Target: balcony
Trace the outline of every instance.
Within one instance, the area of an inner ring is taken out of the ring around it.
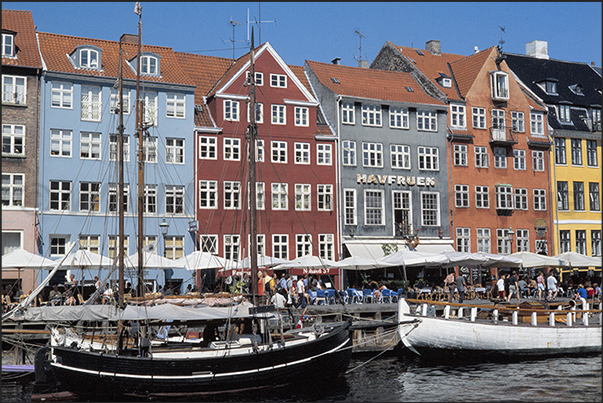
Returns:
[[[513,133],[510,128],[502,127],[489,127],[490,135],[490,144],[493,146],[511,146],[518,143],[518,141],[514,139]]]

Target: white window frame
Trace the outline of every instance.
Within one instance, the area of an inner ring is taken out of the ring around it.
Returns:
[[[119,90],[112,88],[110,96],[110,109],[111,113],[119,113]],[[131,104],[131,96],[130,91],[124,88],[123,95],[123,114],[130,114]]]
[[[311,184],[295,184],[295,211],[311,211]]]
[[[225,137],[223,140],[223,160],[228,161],[239,161],[241,158],[241,150],[240,139],[236,138]]]
[[[159,76],[159,60],[156,56],[150,55],[141,55],[140,74],[144,75]]]
[[[296,142],[295,144],[294,142],[295,152],[295,164],[310,164],[310,143],[300,143]]]
[[[527,211],[528,209],[528,192],[527,188],[520,188],[516,187],[515,189],[514,187],[514,209],[517,210],[522,210]]]
[[[158,122],[158,93],[155,91],[143,91],[141,98],[144,103],[144,109],[143,124],[151,126],[157,126]]]
[[[560,123],[571,123],[570,109],[570,105],[557,105],[558,113],[558,119]]]
[[[476,208],[484,209],[488,209],[490,208],[489,197],[489,186],[481,186],[477,185],[476,187],[475,185],[475,198]]]
[[[108,212],[118,212],[118,207],[117,203],[118,201],[118,183],[108,183]],[[124,212],[128,212],[129,188],[129,184],[124,184],[123,193],[123,198]]]
[[[272,210],[281,210],[285,211],[288,210],[288,183],[271,183],[271,190]]]
[[[531,132],[530,130],[531,135],[538,136],[544,136],[544,114],[539,112],[531,112],[530,115],[530,124]]]
[[[50,181],[49,192],[50,190],[49,205],[49,211],[71,211],[71,205],[72,183],[69,181],[52,180],[54,181]],[[56,199],[57,200],[53,201],[53,194],[56,195]],[[58,205],[53,209],[53,203]],[[58,185],[58,187],[53,187],[54,184]]]
[[[461,144],[455,144],[454,147],[454,165],[457,166],[468,166],[468,160],[467,149],[468,149],[467,145]]]
[[[342,140],[342,162],[343,166],[357,166],[357,159],[356,142],[351,140]]]
[[[107,257],[113,259],[118,257],[119,241],[120,238],[119,235],[109,235],[108,238],[108,244],[107,242],[108,252]],[[124,236],[124,255],[127,256],[129,255],[129,236]]]
[[[507,210],[514,210],[513,202],[514,200],[513,193],[514,195],[513,188],[508,186],[495,186],[496,202],[496,209]]]
[[[370,167],[383,168],[383,143],[362,142],[363,154],[363,167]]]
[[[509,99],[509,79],[508,74],[502,71],[495,71],[491,73],[491,98],[496,101],[505,101]]]
[[[272,110],[271,117],[271,123],[275,125],[286,125],[286,105],[271,104],[271,109]]]
[[[166,164],[177,164],[181,165],[185,164],[185,139],[181,138],[166,138],[165,142],[165,160]]]
[[[545,211],[547,210],[546,199],[546,189],[533,189],[533,207],[535,211]]]
[[[296,258],[300,258],[305,256],[312,255],[312,238],[311,234],[296,234]]]
[[[591,212],[595,212],[601,211],[600,198],[600,186],[599,182],[589,182],[589,208]]]
[[[214,180],[199,180],[199,209],[218,209],[218,181]]]
[[[545,155],[544,151],[538,150],[532,150],[532,163],[533,171],[536,172],[544,172],[545,170]]]
[[[158,211],[157,207],[158,195],[157,184],[145,184],[144,188],[143,201],[143,212],[146,214],[156,214]]]
[[[50,257],[57,257],[66,255],[70,242],[70,235],[50,235]]]
[[[100,252],[100,235],[79,235],[78,240],[79,250],[84,250],[88,251],[92,253],[99,254]]]
[[[270,86],[276,88],[287,88],[287,76],[283,74],[275,74],[271,73],[270,76]]]
[[[80,132],[80,159],[85,160],[101,160],[102,156],[102,134],[97,132]]]
[[[489,157],[488,148],[483,146],[474,146],[475,162],[475,167],[478,168],[489,168]]]
[[[2,172],[2,207],[24,207],[25,189],[25,175],[18,173],[6,173]]]
[[[307,107],[295,106],[294,108],[295,126],[306,127],[310,126],[309,125],[309,108]]]
[[[382,190],[364,189],[364,222],[366,226],[384,226],[385,224],[384,218],[385,208],[384,191]],[[374,202],[372,202],[371,198],[374,198]]]
[[[525,125],[524,112],[514,111],[511,112],[512,122],[512,130],[515,132],[524,133],[525,131]]]
[[[486,129],[486,108],[472,107],[472,114],[473,128],[480,129]]]
[[[317,211],[333,211],[333,184],[317,184]]]
[[[73,109],[73,84],[68,82],[53,81],[51,84],[51,108],[69,109]]]
[[[476,228],[477,244],[477,252],[491,253],[491,232],[490,228]]]
[[[227,121],[239,121],[239,101],[226,99],[224,101],[224,107],[223,111],[224,115],[224,120]]]
[[[439,171],[439,149],[436,147],[432,147],[420,146],[417,148],[418,154],[418,169],[425,171]]]
[[[591,255],[594,257],[598,257],[602,256],[601,239],[601,230],[591,230]]]
[[[287,164],[287,141],[271,141],[271,163],[278,163]]]
[[[182,185],[165,185],[165,213],[173,215],[185,215],[185,187]]]
[[[223,181],[223,208],[226,210],[236,210],[241,209],[241,181]]]
[[[588,167],[597,167],[598,165],[597,144],[596,140],[588,140],[587,138],[586,142],[586,146],[587,164]]]
[[[262,139],[256,139],[256,162],[264,162],[265,158],[265,153],[264,140]]]
[[[25,156],[25,139],[26,129],[25,125],[7,124],[2,124],[2,142],[3,146],[2,153],[3,156]]]
[[[272,234],[272,257],[288,260],[289,258],[289,234]]]
[[[390,144],[390,163],[392,169],[400,169],[411,170],[411,147],[408,145]]]
[[[264,122],[263,118],[264,116],[263,107],[263,103],[256,102],[256,118],[255,123],[258,124],[263,124]],[[247,122],[251,122],[251,111],[250,113],[251,104],[247,103]]]
[[[79,68],[84,69],[90,69],[99,70],[101,69],[100,62],[100,52],[94,49],[79,49]]]
[[[583,166],[582,147],[582,143],[581,139],[577,139],[574,138],[570,139],[571,155],[571,162],[572,166]]]
[[[515,149],[513,150],[514,156],[514,170],[520,170],[525,171],[526,169],[526,155],[525,150]]]
[[[80,182],[79,195],[79,212],[100,212],[101,208],[100,202],[101,194],[101,182]]]
[[[344,198],[344,221],[345,219],[344,225],[357,225],[357,210],[356,189],[352,189],[348,188],[343,190]]]
[[[184,236],[165,236],[165,254],[167,259],[175,260],[184,257]]]
[[[144,151],[145,163],[158,163],[158,137],[154,136],[144,136],[143,145]]]
[[[459,252],[471,253],[471,246],[470,239],[471,241],[470,232],[470,228],[464,227],[456,227],[456,251]]]
[[[102,107],[102,88],[99,86],[81,86],[81,121],[92,121],[99,122],[101,121]]]
[[[14,58],[15,56],[15,47],[14,34],[4,33],[2,35],[2,57]]]
[[[217,255],[219,250],[219,246],[218,242],[219,236],[215,234],[199,234],[199,239],[200,251],[208,253],[215,255]]]
[[[530,243],[529,230],[527,229],[517,229],[515,239],[516,237],[516,251],[519,252],[530,252]]]
[[[496,228],[497,239],[496,237],[497,245],[497,254],[511,254],[511,247],[512,243],[509,239],[508,232],[509,234],[509,228]]]
[[[440,196],[439,192],[420,192],[421,202],[421,225],[426,227],[427,226],[440,226],[441,216]],[[435,206],[426,204],[430,202],[432,205],[435,201]],[[435,215],[435,221],[433,216],[433,215]]]
[[[27,98],[27,77],[10,75],[2,74],[3,92],[2,102],[8,104],[26,104]]]
[[[507,152],[505,148],[503,147],[493,147],[494,163],[494,168],[501,169],[507,169]]]
[[[319,256],[321,259],[334,260],[334,234],[318,234],[319,238]]]
[[[466,129],[466,106],[460,104],[450,103],[450,124],[452,128],[461,129]]]
[[[469,185],[457,184],[455,187],[455,208],[469,208],[470,204],[469,199]]]
[[[491,113],[492,131],[492,140],[499,140],[506,141],[506,123],[505,110],[501,109],[492,109]]]
[[[217,160],[217,137],[213,136],[199,136],[199,159]]]
[[[368,104],[362,104],[362,125],[365,126],[378,127],[382,127],[382,109],[380,105]]]
[[[390,128],[397,129],[409,129],[409,123],[410,117],[408,108],[396,107],[389,107],[390,123]]]
[[[72,154],[72,139],[73,135],[71,130],[55,129],[50,129],[50,157],[62,157],[71,158]]]
[[[355,125],[355,106],[353,102],[342,102],[341,107],[342,119],[342,124],[353,125]]]
[[[417,130],[422,131],[437,132],[437,113],[434,111],[417,110],[416,114],[417,126]]]
[[[317,165],[322,165],[331,166],[332,164],[332,145],[330,144],[317,144]]]
[[[166,93],[166,117],[171,118],[185,119],[186,101],[186,95],[182,94],[170,93]]]

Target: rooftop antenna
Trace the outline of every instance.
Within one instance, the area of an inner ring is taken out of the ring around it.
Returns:
[[[236,41],[235,38],[235,26],[237,25],[241,25],[243,24],[236,21],[231,17],[230,21],[229,22],[232,26],[233,32],[232,37],[229,41],[232,43],[233,49],[233,60],[235,60],[235,42],[242,42],[242,40]],[[228,42],[226,41],[222,40],[224,41],[222,42]]]
[[[276,23],[276,19],[271,21],[261,21],[261,2],[258,2],[258,8],[259,16],[258,20],[250,21],[249,14],[249,8],[247,11],[247,25],[248,29],[247,36],[247,40],[249,43],[249,37],[250,23],[255,23],[258,27],[258,44],[262,45],[261,36],[261,24],[264,23]]]
[[[501,53],[502,51],[503,45],[505,42],[503,38],[503,33],[505,33],[505,27],[503,26],[499,26],[501,33],[501,38],[499,42],[500,46],[499,45]]]
[[[362,38],[366,38],[362,33],[357,30],[355,30],[355,32],[359,37],[359,52],[360,54],[358,58],[354,58],[358,61],[361,61],[362,59]]]
[[[501,33],[501,37],[497,51],[498,54],[495,61],[496,64],[499,65],[505,57],[503,54],[503,45],[505,42],[503,38],[503,33],[505,33],[505,27],[503,26],[499,26]]]

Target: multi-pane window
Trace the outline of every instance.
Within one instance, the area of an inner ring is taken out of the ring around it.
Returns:
[[[418,146],[418,164],[419,170],[438,171],[439,169],[439,152],[438,148],[434,147],[430,147]]]
[[[257,102],[256,103],[256,110],[255,123],[261,124],[264,123],[263,118],[263,103]],[[250,122],[251,120],[251,114],[250,112],[251,104],[247,104],[247,121]]]
[[[575,231],[576,241],[576,252],[583,255],[586,255],[587,251],[586,250],[586,230],[577,230]]]
[[[294,110],[295,122],[295,126],[301,126],[305,127],[309,126],[309,108],[307,107],[295,107]]]
[[[101,87],[93,86],[82,86],[81,99],[81,119],[84,120],[96,121],[100,121],[101,117]]]
[[[272,124],[279,125],[285,125],[286,123],[286,110],[285,105],[272,105],[272,121],[271,119]]]
[[[599,183],[597,182],[589,182],[589,197],[590,211],[600,211],[600,198]]]
[[[81,49],[79,53],[80,58],[79,65],[80,68],[99,69],[99,52],[95,50],[91,49]]]
[[[214,180],[199,180],[199,208],[204,209],[217,209],[218,187],[218,182]]]
[[[383,191],[379,190],[365,190],[364,198],[365,214],[365,225],[384,225],[384,204]]]
[[[239,121],[239,103],[238,101],[228,100],[224,100],[224,120],[229,121]]]
[[[223,138],[223,160],[229,160],[236,161],[240,160],[241,152],[240,139],[236,138]]]
[[[157,163],[158,159],[157,158],[158,138],[155,136],[143,136],[143,143],[145,162],[148,163]]]
[[[558,164],[566,164],[566,139],[564,138],[555,138],[554,140],[555,154],[555,163]]]
[[[272,183],[272,193],[271,191],[272,197],[272,210],[288,210],[288,184],[284,183]]]
[[[478,168],[488,168],[489,166],[488,150],[487,147],[480,146],[476,146],[474,147],[475,157],[475,166]]]
[[[276,258],[284,259],[288,259],[288,234],[272,234],[272,256]]]
[[[463,105],[454,104],[450,104],[450,121],[451,127],[455,128],[459,128],[463,129],[466,128],[466,118],[465,120],[466,112],[466,107]]]
[[[270,83],[271,87],[287,88],[287,77],[286,75],[276,74],[270,74]]]
[[[2,75],[3,89],[2,88],[3,93],[2,102],[4,103],[17,104],[26,104],[26,84],[27,78],[25,77],[5,75]]]
[[[69,237],[64,236],[50,235],[50,252],[51,256],[61,256],[67,254],[67,246],[69,243]]]
[[[516,248],[517,252],[529,252],[530,250],[529,234],[529,230],[527,229],[517,229],[516,232]]]
[[[157,100],[158,94],[154,91],[143,91],[141,99],[144,104],[144,109],[143,124],[151,126],[156,126],[158,117],[158,105]]]
[[[591,255],[595,257],[598,256],[602,256],[601,237],[601,230],[591,230]]]
[[[108,240],[108,257],[112,259],[118,257],[119,253],[119,246],[120,242],[119,241],[120,237],[117,235],[109,235]],[[123,244],[124,248],[124,255],[127,256],[129,255],[128,251],[129,241],[129,237],[125,235]]]
[[[390,107],[389,111],[390,121],[390,128],[407,129],[409,128],[409,112],[407,108]]]
[[[3,124],[2,127],[2,146],[3,144],[2,154],[5,155],[21,156],[24,155],[25,125]]]
[[[147,75],[159,75],[158,68],[159,70],[159,65],[157,57],[149,55],[142,55],[141,58],[141,64],[140,73]]]
[[[356,210],[356,189],[344,189],[344,213],[345,225],[357,225]]]
[[[60,108],[71,109],[73,106],[73,84],[66,82],[54,82],[54,80],[51,84],[51,107],[56,108]]]
[[[80,211],[85,212],[100,212],[100,194],[101,184],[98,182],[80,182]]]
[[[99,254],[100,236],[96,235],[80,235],[78,240],[79,246],[79,250],[86,250],[93,253]]]
[[[174,138],[166,138],[166,153],[165,157],[166,159],[166,163],[177,164],[184,164],[184,149],[185,151],[184,139]]]
[[[587,162],[587,166],[592,167],[597,167],[598,165],[597,148],[597,144],[596,140],[586,140],[586,148]]]
[[[116,134],[110,134],[109,141],[109,161],[116,161],[118,154],[118,142],[119,136]],[[124,134],[123,139],[123,162],[130,162],[130,137]]]
[[[482,129],[486,129],[486,109],[484,108],[473,107],[472,109],[473,127],[475,128]]]
[[[312,240],[310,234],[296,234],[296,254],[298,258],[310,255],[312,255]]]
[[[380,143],[376,143],[362,142],[363,154],[363,166],[368,167],[383,167],[383,145]]]
[[[341,107],[342,115],[342,123],[345,124],[351,124],[351,125],[355,124],[355,113],[354,104],[351,102],[343,102]]]
[[[185,113],[186,103],[184,94],[166,94],[166,116],[174,118],[185,118]]]
[[[4,33],[2,35],[2,57],[14,57],[15,53],[14,48],[15,50],[14,41],[14,34]]]
[[[411,201],[411,193],[407,191],[393,191],[392,194],[394,218],[396,227],[396,235],[401,236],[407,235],[412,233]]]
[[[96,160],[101,159],[101,133],[80,132],[80,159],[92,159]]]
[[[376,126],[378,127],[382,126],[381,118],[382,112],[381,106],[377,105],[373,105],[363,104],[362,107],[362,125],[367,126]]]
[[[568,105],[558,105],[558,109],[559,113],[558,118],[559,116],[559,121],[563,123],[570,123],[571,121],[570,110],[570,106]]]
[[[524,113],[522,112],[513,111],[511,112],[512,120],[512,130],[515,132],[525,132]]]
[[[466,166],[468,165],[467,160],[467,145],[454,145],[454,165],[457,166]]]
[[[509,100],[509,93],[508,74],[504,72],[500,71],[496,71],[491,73],[491,93],[492,99],[497,100]]]
[[[112,88],[110,96],[110,109],[111,113],[119,114],[119,101],[120,103],[119,94],[119,90]],[[130,91],[124,90],[123,95],[123,114],[130,114],[130,106],[131,104],[130,99],[131,99],[130,95]]]
[[[224,197],[224,209],[240,209],[241,205],[241,185],[239,181],[223,181]]]
[[[544,151],[532,150],[532,161],[533,171],[538,172],[544,172],[545,170],[545,155]]]
[[[577,165],[581,166],[582,164],[582,144],[581,139],[571,139],[571,151],[572,165]]]
[[[61,211],[71,211],[71,182],[67,181],[50,181],[50,210]]]
[[[421,214],[421,222],[422,226],[440,226],[440,200],[439,193],[433,192],[421,192]]]
[[[181,258],[184,256],[184,236],[165,236],[165,250],[166,258],[173,260]]]
[[[217,138],[213,137],[199,136],[199,159],[206,159],[217,160]]]
[[[513,209],[513,188],[509,186],[495,186],[496,196],[496,209],[502,209],[506,210]]]
[[[317,184],[317,209],[320,211],[331,211],[333,208],[333,185],[329,184]]]
[[[108,188],[108,207],[110,212],[118,212],[118,197],[119,195],[117,190],[119,186],[115,183],[109,183]],[[128,212],[129,187],[129,184],[124,184],[122,196],[123,200],[122,199],[123,204],[124,212]]]
[[[185,190],[184,186],[180,185],[165,185],[165,208],[167,214],[184,214],[184,206]]]
[[[305,211],[311,210],[311,184],[295,184],[295,210],[307,210]]]
[[[317,165],[331,165],[332,163],[332,148],[330,144],[317,144]]]
[[[411,164],[410,145],[401,145],[391,144],[390,148],[391,168],[396,169],[411,169]]]
[[[569,210],[569,202],[568,181],[557,181],[557,202],[558,210],[565,210],[565,211]]]
[[[548,244],[546,239],[536,239],[535,242],[535,253],[544,254],[545,256],[548,255]]]
[[[345,166],[356,166],[356,141],[344,140],[342,143],[342,164]]]
[[[515,188],[514,191],[515,197],[515,201],[514,208],[517,210],[528,210],[528,200],[527,189],[525,188]]]
[[[579,211],[584,211],[585,209],[584,190],[584,183],[582,182],[573,182],[574,202],[574,210]]]
[[[511,241],[508,234],[510,230],[506,229],[497,229],[497,254],[511,254]]]
[[[559,233],[559,243],[560,253],[563,253],[571,251],[571,235],[569,230],[560,230]]]
[[[287,163],[287,142],[281,141],[271,141],[271,161],[274,163]]]
[[[547,208],[546,203],[546,189],[533,189],[534,210],[539,211],[546,211]]]
[[[530,113],[531,134],[534,135],[539,136],[543,136],[544,134],[544,115],[541,113]]]
[[[143,212],[149,214],[153,214],[157,213],[157,185],[153,184],[148,184],[144,186]]]
[[[323,259],[334,260],[334,234],[319,234],[319,257]]]
[[[506,126],[505,121],[505,111],[501,109],[492,109],[492,140],[501,140],[506,141],[505,126]]]
[[[469,189],[468,185],[455,185],[455,206],[461,208],[465,208],[469,207]]]
[[[295,149],[295,164],[310,164],[310,143],[297,143],[297,141],[294,145]],[[274,156],[274,150],[273,153]],[[286,155],[285,158],[286,160]]]
[[[422,111],[418,110],[416,114],[417,118],[417,129],[424,131],[437,131],[437,116],[436,112],[432,111]]]
[[[72,153],[72,131],[68,130],[52,129],[50,131],[50,155],[53,156],[67,157],[71,157]]]
[[[513,150],[514,156],[514,169],[517,170],[526,170],[526,163],[525,150],[521,150],[515,149]]]
[[[489,187],[487,186],[475,186],[475,192],[476,208],[488,208],[490,207],[489,202]]]
[[[199,236],[200,242],[200,251],[214,254],[218,254],[218,235],[210,235],[204,234]]]
[[[456,251],[461,252],[465,252],[469,253],[471,251],[470,244],[470,228],[456,227]]]
[[[507,167],[507,151],[505,148],[501,147],[495,147],[493,148],[494,160],[494,167],[497,168],[506,169]]]
[[[476,228],[477,242],[477,252],[491,253],[491,232],[489,228]]]
[[[256,139],[256,162],[264,162],[265,156],[264,140],[258,139]]]
[[[24,202],[24,175],[22,174],[2,173],[2,206],[17,206],[22,207]]]
[[[265,183],[263,182],[256,182],[256,209],[259,210],[264,210],[265,208]],[[249,182],[248,184],[248,193],[250,197],[249,188]],[[249,203],[249,196],[248,199],[248,206],[250,206]]]

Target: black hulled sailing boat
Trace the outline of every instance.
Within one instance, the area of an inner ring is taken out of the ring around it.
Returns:
[[[351,321],[318,325],[285,331],[277,310],[255,306],[257,290],[253,290],[253,304],[241,304],[224,308],[202,306],[192,307],[179,307],[168,304],[151,307],[128,305],[121,309],[113,321],[115,332],[109,335],[82,334],[53,328],[52,346],[44,348],[49,360],[37,363],[39,372],[45,370],[46,378],[54,381],[54,387],[83,396],[93,396],[109,399],[127,395],[141,397],[189,396],[277,387],[301,381],[330,380],[343,374],[347,368],[351,357],[352,342],[349,328]],[[250,175],[251,225],[255,226],[255,175],[255,146],[257,128],[253,117],[248,129]],[[251,110],[255,110],[255,74],[250,74],[250,92]],[[252,32],[250,69],[254,69],[254,49]],[[257,271],[257,255],[252,253],[252,273]]]

